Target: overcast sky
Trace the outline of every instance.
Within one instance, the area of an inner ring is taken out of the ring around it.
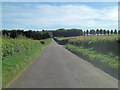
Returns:
[[[2,25],[3,29],[23,29],[28,30],[30,29],[35,30],[50,29],[67,28],[80,28],[84,30],[89,29],[97,29],[95,28],[102,29],[117,29],[118,27],[118,3],[116,2],[105,2],[79,2],[75,3],[75,2],[70,3],[66,2],[48,2],[25,2],[4,2],[2,5],[3,12],[2,15],[3,15],[2,20],[3,18]]]

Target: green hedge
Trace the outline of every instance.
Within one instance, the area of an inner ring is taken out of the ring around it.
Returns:
[[[70,51],[84,59],[90,62],[96,66],[102,69],[103,70],[116,78],[118,78],[118,57],[116,57],[112,58],[108,56],[103,54],[99,54],[95,51],[92,50],[92,48],[87,49],[83,48],[85,47],[79,46],[68,44],[66,44],[65,47]]]
[[[120,42],[119,44],[119,40],[118,35],[95,35],[89,36],[89,35],[87,36],[71,37],[66,37],[68,38],[64,37],[57,37],[55,38],[58,43],[61,44],[61,43],[65,45],[66,48],[75,54],[86,60],[90,62],[96,66],[100,68],[104,71],[108,73],[113,76],[113,77],[118,78],[118,63],[119,63],[118,59],[119,55],[118,49]]]

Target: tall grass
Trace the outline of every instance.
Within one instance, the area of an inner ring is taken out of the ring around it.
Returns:
[[[92,36],[87,36],[73,37],[63,38],[65,37],[59,38],[55,38],[55,40],[58,40],[56,41],[60,43],[58,44],[64,44],[67,49],[84,59],[90,62],[96,66],[100,68],[111,75],[116,78],[118,78],[118,68],[119,64],[118,66],[119,61],[118,60],[120,55],[118,53],[118,48],[119,44],[118,41],[119,43],[118,35],[94,35]]]
[[[22,51],[22,50],[31,49],[29,48],[33,49],[32,48],[39,45],[40,43],[40,41],[38,40],[34,40],[23,37],[15,39],[10,38],[10,39],[6,37],[3,37],[2,40],[2,56],[5,57],[11,55],[15,54],[13,53],[18,53]]]
[[[65,45],[67,49],[77,55],[91,63],[98,67],[104,71],[108,73],[113,76],[113,77],[118,78],[118,57],[114,57],[112,58],[107,55],[97,53],[97,52],[92,50],[92,48],[87,49],[81,46],[77,46],[69,44],[67,44]]]
[[[2,65],[2,86],[3,88],[7,86],[11,80],[12,80],[22,71],[23,71],[24,68],[38,56],[45,48],[45,46],[49,44],[51,40],[52,39],[41,40],[44,41],[44,44],[40,43],[40,41],[38,40],[34,40],[26,38],[20,38],[14,39],[2,38],[3,42],[3,49],[2,56],[3,54]]]
[[[118,35],[100,35],[96,36],[98,35],[94,35],[92,36],[85,36],[75,37],[71,37],[63,38],[65,37],[60,38],[56,37],[55,40],[60,44],[66,45],[65,44],[67,43],[78,46],[83,46],[85,48],[92,48],[93,50],[98,52],[99,53],[108,55],[112,57],[117,56],[118,56],[118,43],[119,45],[118,40],[119,42],[118,37]]]
[[[87,37],[89,38],[84,37],[86,38],[81,37],[83,38],[71,39],[67,42],[69,43],[77,46],[83,46],[85,48],[92,48],[93,50],[98,52],[99,53],[108,55],[112,57],[117,56],[118,56],[118,35],[112,35],[108,36],[104,36],[98,37],[100,36],[96,37],[97,36],[93,37]]]

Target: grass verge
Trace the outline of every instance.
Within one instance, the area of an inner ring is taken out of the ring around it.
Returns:
[[[78,46],[70,44],[66,44],[65,47],[70,51],[78,56],[79,56],[84,59],[91,63],[97,67],[98,67],[107,73],[114,77],[118,79],[118,58],[114,57],[115,58],[112,58],[106,55],[100,54],[95,51],[92,50],[92,48],[87,48],[87,49],[81,46]]]
[[[4,60],[2,62],[2,87],[4,88],[8,85],[10,81],[14,79],[20,72],[22,72],[25,67],[35,59],[35,57],[36,57],[45,49],[46,45],[48,45],[51,41],[51,39],[48,39],[44,40],[45,44],[41,44],[41,43],[36,46],[35,47],[23,50],[22,49],[19,53],[15,53],[12,55],[10,55],[4,58]]]

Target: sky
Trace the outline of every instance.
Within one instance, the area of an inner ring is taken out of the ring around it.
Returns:
[[[119,0],[2,0],[2,2],[119,2]]]
[[[113,30],[118,28],[118,3],[116,2],[3,2],[2,5],[2,29],[15,29],[34,30],[53,30],[61,28],[67,28],[65,29],[73,28],[77,28],[85,30],[96,29],[109,29],[109,30],[113,29]]]

